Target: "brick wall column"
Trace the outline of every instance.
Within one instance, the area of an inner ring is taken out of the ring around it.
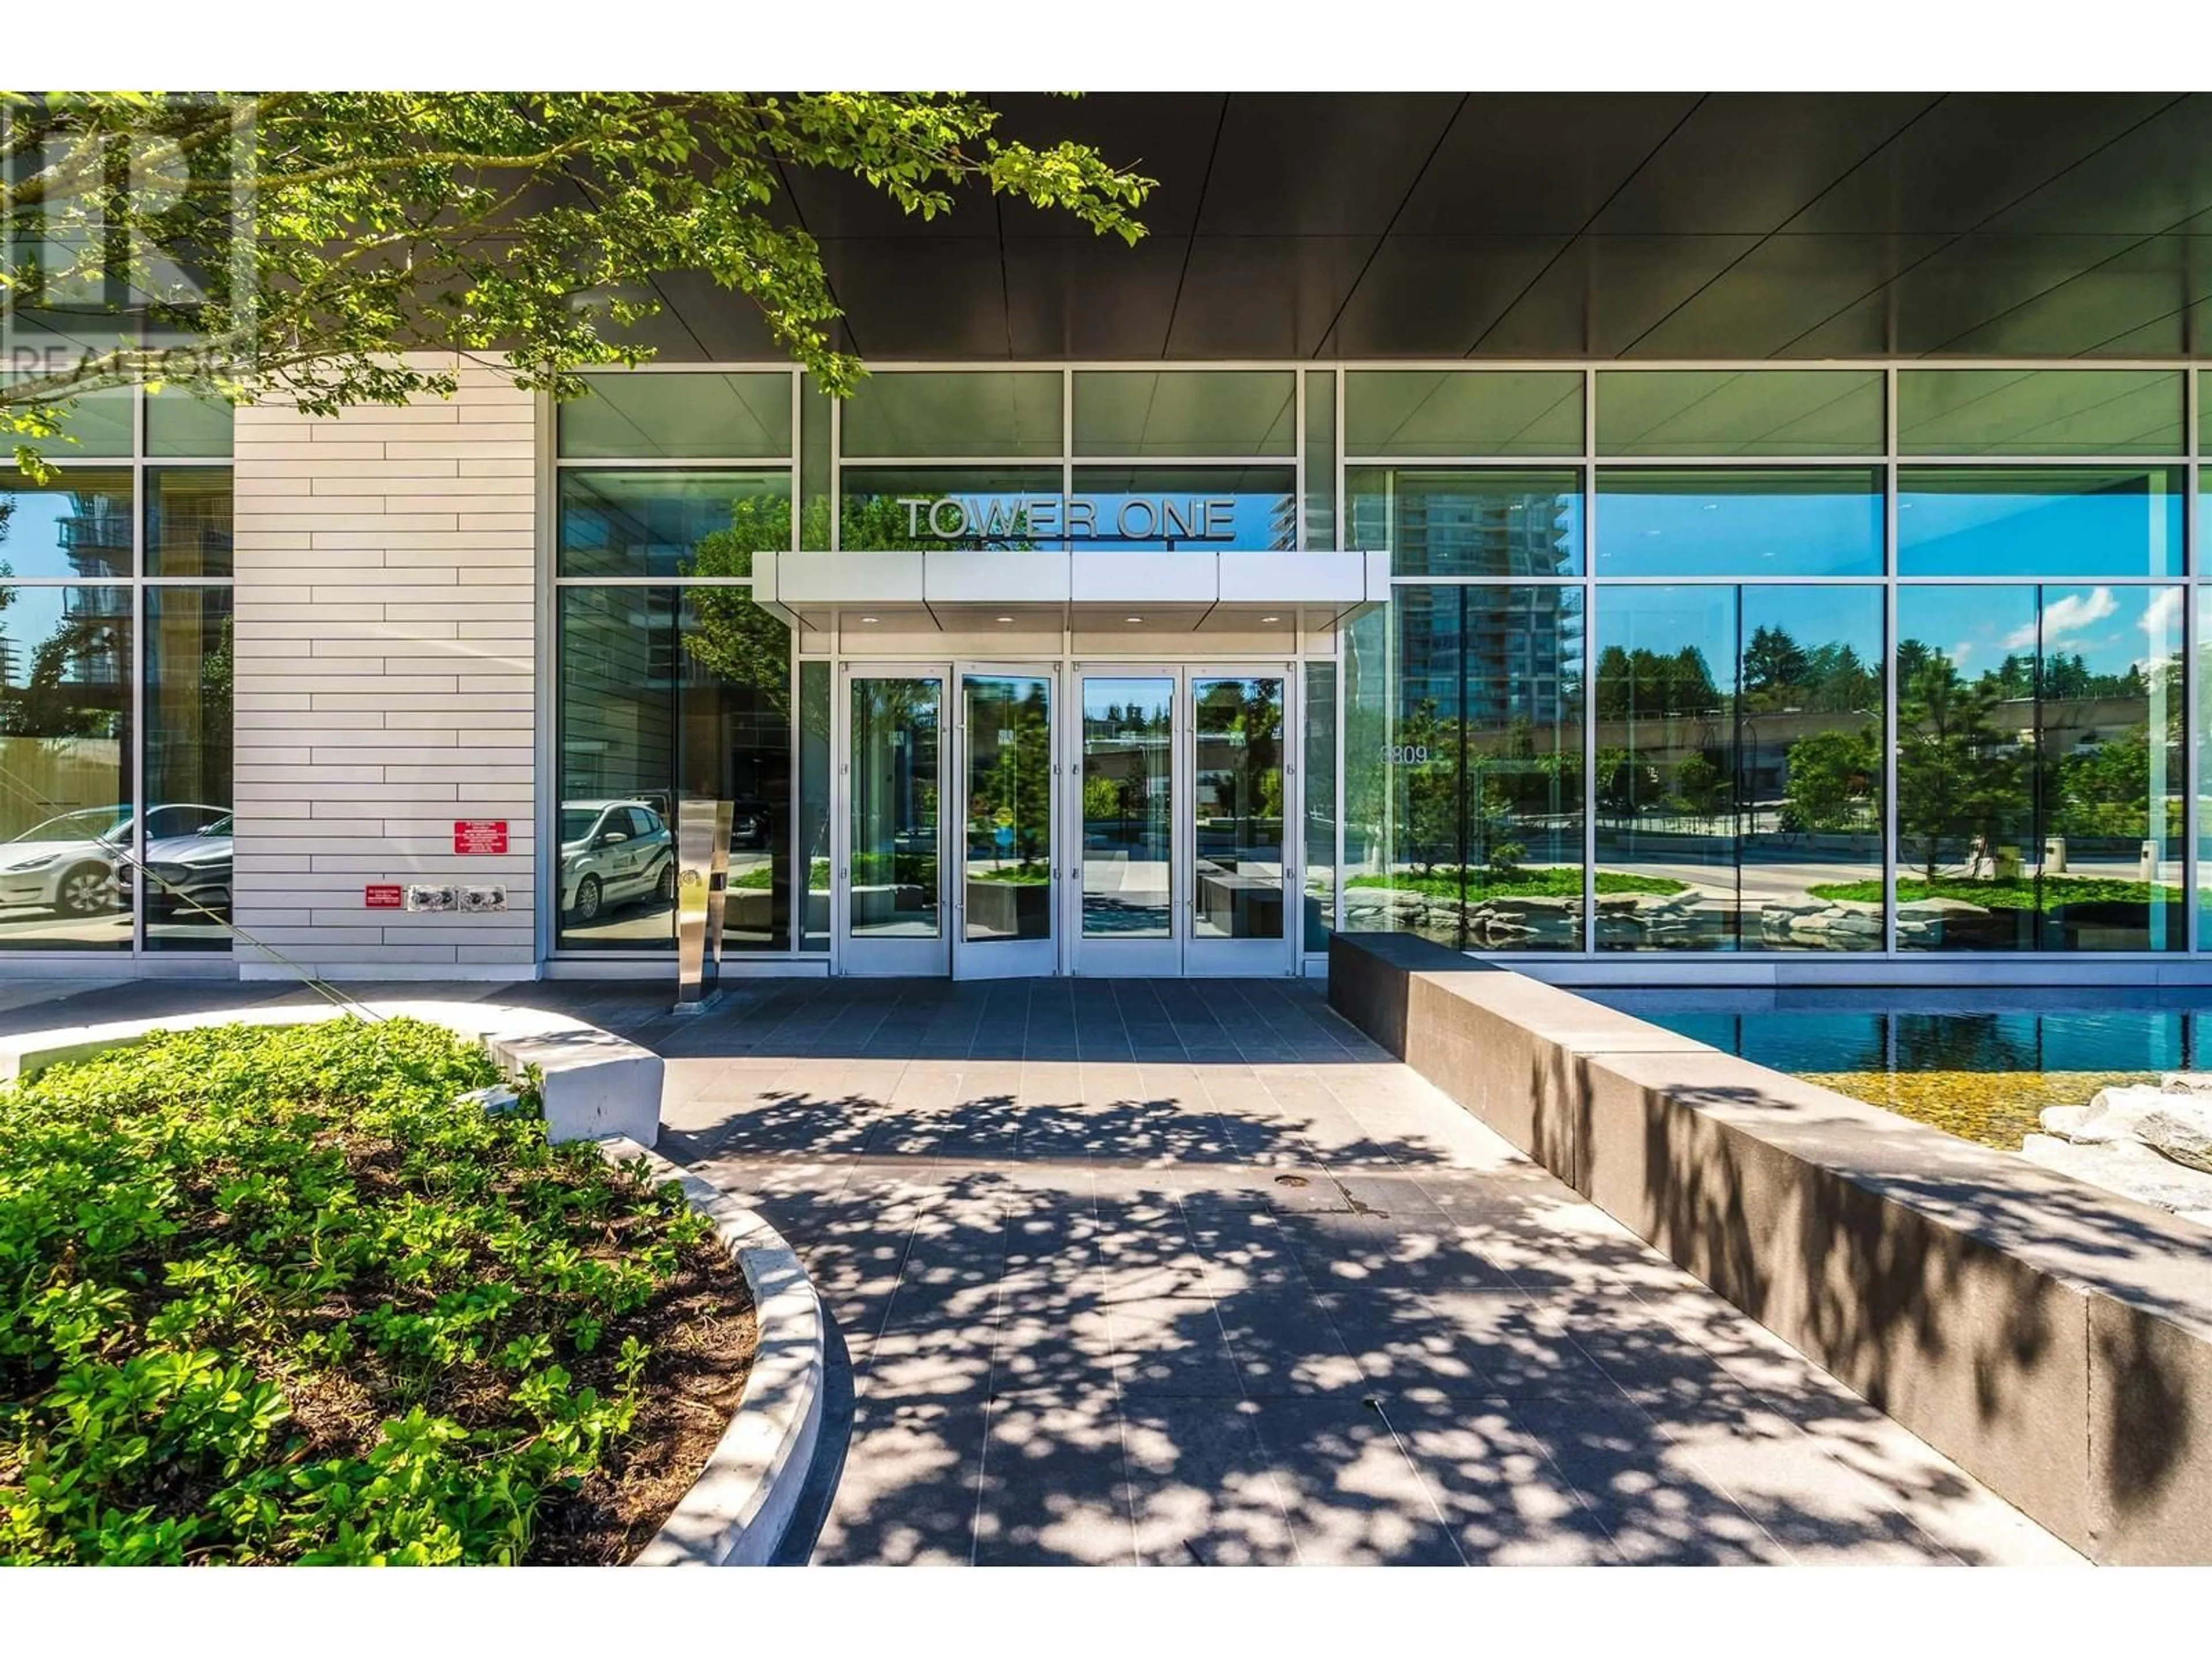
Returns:
[[[250,933],[328,977],[535,977],[536,429],[534,399],[488,369],[464,365],[457,396],[317,419],[274,404],[239,410],[236,425],[235,921]],[[368,883],[503,884],[509,908],[502,914],[442,915],[366,908]],[[511,850],[504,855],[456,855],[454,819],[506,819]],[[241,977],[276,977],[286,971],[240,945]]]

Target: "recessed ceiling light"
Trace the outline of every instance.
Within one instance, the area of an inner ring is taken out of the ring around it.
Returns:
[[[1279,623],[1279,616],[1269,615],[1262,617],[1262,623],[1269,624]]]
[[[1002,615],[995,617],[995,621],[999,623],[1011,623],[1013,620],[1013,617]]]
[[[873,616],[864,616],[860,619],[863,623],[875,624],[878,619]]]
[[[1141,623],[1141,617],[1131,616],[1125,618],[1126,622],[1129,623]]]

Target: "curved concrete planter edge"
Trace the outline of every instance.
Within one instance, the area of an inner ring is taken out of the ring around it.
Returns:
[[[818,1297],[793,1249],[765,1219],[708,1181],[626,1139],[612,1137],[598,1142],[603,1155],[617,1164],[643,1157],[653,1167],[653,1182],[678,1181],[692,1206],[714,1219],[720,1237],[748,1282],[755,1308],[757,1345],[740,1403],[701,1474],[656,1535],[629,1565],[639,1566],[767,1565],[794,1520],[823,1430],[826,1360],[825,1327]]]

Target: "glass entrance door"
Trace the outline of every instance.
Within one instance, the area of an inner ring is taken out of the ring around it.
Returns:
[[[1077,778],[1081,844],[1069,854],[1074,866],[1076,969],[1079,973],[1174,975],[1181,972],[1182,939],[1176,799],[1179,678],[1175,672],[1134,667],[1085,672],[1081,679]]]
[[[940,669],[849,670],[841,709],[838,748],[845,800],[838,819],[832,898],[842,972],[865,975],[942,975],[947,971],[950,931],[942,896],[945,672]]]
[[[1284,804],[1296,797],[1286,741],[1295,682],[1287,665],[1246,670],[1092,665],[1079,671],[1073,781],[1081,847],[1069,854],[1073,971],[1086,975],[1283,975],[1292,970],[1290,899],[1297,877]]]
[[[1050,670],[963,668],[961,672],[957,774],[961,783],[961,848],[952,962],[955,978],[984,978],[1052,975],[1059,971],[1054,921],[1055,842],[1054,829],[1056,763],[1054,750],[1054,674]]]
[[[1188,693],[1191,786],[1188,823],[1193,852],[1184,971],[1188,974],[1279,974],[1287,970],[1290,875],[1286,738],[1287,676],[1278,672],[1192,672]]]
[[[1064,698],[1057,665],[845,665],[836,712],[831,898],[836,972],[953,976],[1287,975],[1296,969],[1297,866],[1295,757],[1297,678],[1289,664],[1189,667],[1134,662],[1078,666]]]

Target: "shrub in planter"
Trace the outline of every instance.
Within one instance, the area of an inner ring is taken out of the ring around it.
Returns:
[[[443,1029],[418,1022],[339,1020],[291,1028],[231,1027],[168,1034],[0,1091],[0,1560],[17,1563],[461,1562],[620,1559],[651,1535],[713,1442],[678,1443],[667,1392],[682,1376],[714,1374],[702,1395],[733,1407],[751,1334],[741,1277],[681,1194],[607,1164],[590,1145],[550,1146],[531,1110],[489,1115],[466,1092],[498,1080],[489,1060]]]

